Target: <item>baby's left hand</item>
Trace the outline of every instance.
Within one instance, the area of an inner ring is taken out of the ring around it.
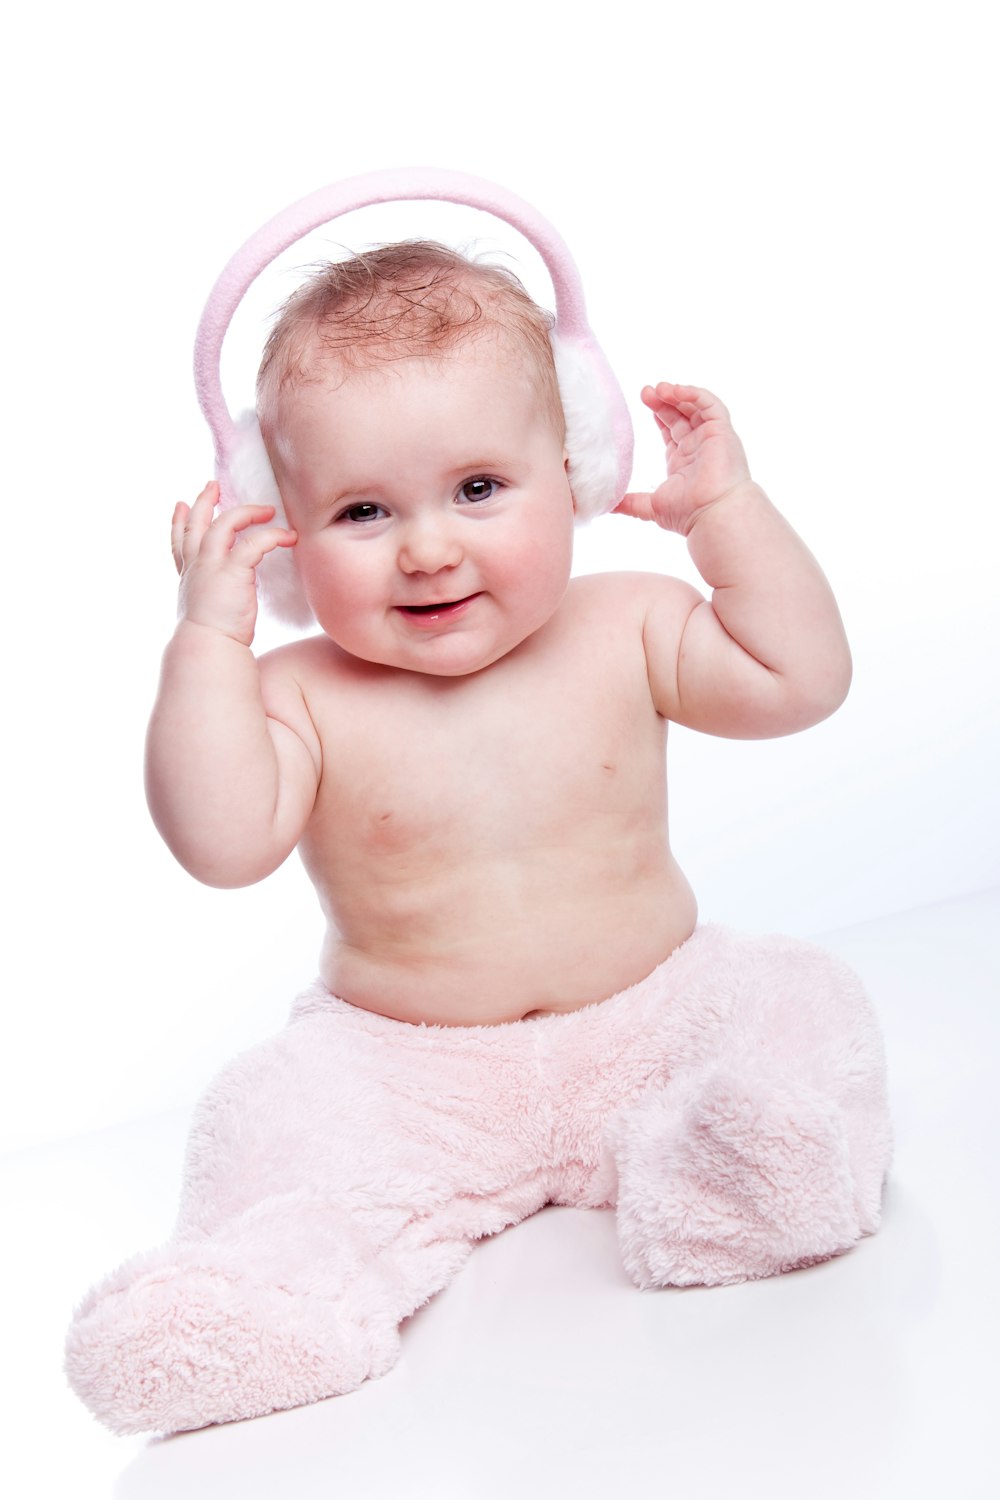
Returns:
[[[643,388],[642,400],[653,413],[666,445],[668,478],[653,493],[633,492],[625,495],[615,512],[658,522],[661,527],[687,535],[699,513],[751,478],[742,443],[733,430],[727,409],[709,390],[663,382]]]

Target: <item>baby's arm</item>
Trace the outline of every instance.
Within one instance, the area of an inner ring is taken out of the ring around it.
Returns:
[[[617,509],[684,534],[699,572],[713,590],[710,602],[693,589],[678,585],[655,596],[644,625],[644,639],[654,702],[664,716],[706,732],[738,738],[766,737],[794,732],[827,717],[843,701],[850,683],[851,660],[841,618],[829,584],[811,553],[750,476],[745,454],[722,403],[706,390],[664,383],[643,389],[643,401],[653,412],[667,447],[668,478],[653,494],[628,494]]]
[[[294,532],[264,525],[274,513],[270,507],[240,506],[212,519],[219,488],[211,483],[192,506],[178,505],[171,530],[174,556],[181,577],[179,623],[164,656],[160,685],[147,736],[146,780],[149,805],[157,827],[179,862],[200,880],[218,886],[246,885],[263,878],[282,862],[300,838],[315,800],[320,768],[319,742],[302,699],[292,679],[267,681],[267,702],[259,666],[250,649],[256,620],[255,567],[274,546],[294,544]]]

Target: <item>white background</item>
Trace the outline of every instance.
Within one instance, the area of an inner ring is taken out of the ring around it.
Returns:
[[[840,599],[855,653],[856,681],[848,704],[827,724],[781,742],[727,743],[676,731],[671,756],[673,841],[707,918],[805,935],[997,884],[997,557],[994,75],[983,4],[632,4],[556,20],[540,5],[386,4],[356,12],[292,1],[265,13],[234,3],[153,12],[98,2],[36,13],[7,32],[7,190],[15,221],[5,247],[5,862],[8,881],[1,1145],[31,1144],[188,1103],[226,1058],[282,1024],[295,989],[312,977],[320,938],[319,909],[295,859],[262,886],[232,893],[203,889],[171,862],[144,810],[141,743],[176,591],[166,538],[174,501],[192,498],[210,473],[211,447],[194,400],[189,355],[200,307],[224,261],[267,217],[327,181],[383,166],[435,164],[482,174],[530,200],[560,228],[581,269],[593,325],[634,406],[639,433],[634,485],[655,484],[663,458],[637,399],[643,382],[666,378],[708,385],[727,401],[757,476],[823,562]],[[610,517],[581,537],[578,567],[662,568],[692,576],[681,539]],[[396,209],[330,231],[352,245],[417,233],[505,239],[491,220]],[[266,313],[294,284],[280,271],[242,321],[225,373],[234,405],[250,391]]]

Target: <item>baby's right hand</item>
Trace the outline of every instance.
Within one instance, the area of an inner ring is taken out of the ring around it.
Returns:
[[[248,646],[252,643],[257,615],[256,568],[263,557],[277,546],[293,547],[298,536],[290,529],[263,525],[274,516],[274,507],[263,505],[236,506],[212,517],[219,498],[219,486],[214,480],[205,487],[191,508],[180,502],[173,513],[171,532],[172,553],[180,578],[178,614],[180,618],[218,631]]]

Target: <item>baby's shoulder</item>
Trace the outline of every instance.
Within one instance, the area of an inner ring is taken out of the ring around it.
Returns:
[[[299,712],[310,713],[310,707],[323,700],[329,690],[342,688],[342,680],[351,675],[345,665],[345,656],[326,635],[317,634],[280,646],[258,657],[258,665],[265,708],[270,716],[282,717]]]
[[[258,665],[264,680],[275,682],[300,682],[319,673],[326,674],[336,670],[339,654],[328,637],[321,633],[294,641],[268,651],[258,658]]]
[[[600,621],[612,619],[626,623],[637,622],[640,628],[650,610],[676,605],[678,609],[689,611],[692,601],[701,597],[691,585],[673,576],[653,573],[627,571],[585,574],[572,578],[567,595],[567,604],[574,613]]]
[[[613,678],[626,682],[634,672],[646,681],[650,637],[656,637],[658,658],[679,650],[686,620],[702,596],[690,584],[669,575],[640,572],[612,572],[580,575],[572,579],[556,624],[556,638],[563,653],[587,659],[593,672],[596,663],[603,663]]]

